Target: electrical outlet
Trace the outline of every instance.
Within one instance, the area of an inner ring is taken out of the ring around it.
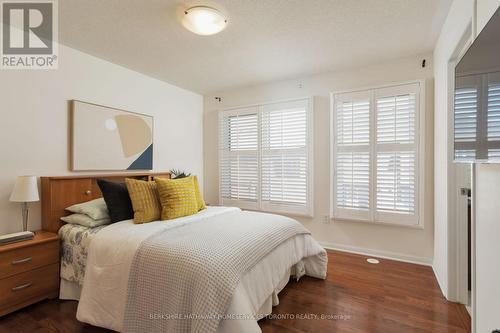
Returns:
[[[322,216],[321,222],[324,224],[329,224],[330,222],[330,217],[327,215],[323,215],[325,216]]]

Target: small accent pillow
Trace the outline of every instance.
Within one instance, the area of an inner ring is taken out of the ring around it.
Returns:
[[[95,220],[107,218],[109,219],[109,215],[107,207],[105,202],[103,198],[99,198],[90,201],[78,204],[73,205],[65,209],[73,213],[84,214]]]
[[[108,209],[110,218],[112,223],[118,222],[120,221],[129,220],[134,218],[134,212],[131,201],[129,193],[127,187],[125,183],[120,183],[104,180],[98,179],[97,183],[102,193]]]
[[[85,227],[92,228],[103,225],[108,224],[111,222],[109,217],[107,218],[99,219],[95,220],[85,214],[71,214],[71,215],[59,218],[63,221],[67,223],[73,224],[77,224]]]
[[[193,176],[180,179],[169,179],[155,178],[162,208],[161,215],[161,220],[169,220],[185,216],[193,215],[198,212],[198,201],[197,203]]]
[[[206,208],[206,205],[203,197],[201,193],[197,176],[192,176],[193,178],[195,191],[197,203],[198,203],[198,209],[199,211]]]
[[[126,180],[126,184],[131,200],[134,213],[134,223],[138,224],[143,223],[160,220],[161,214],[161,207],[156,187],[156,183],[152,180],[151,182],[127,178]]]

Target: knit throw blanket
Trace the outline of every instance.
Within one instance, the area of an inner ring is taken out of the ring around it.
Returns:
[[[204,219],[155,234],[144,241],[137,251],[130,270],[124,326],[124,332],[177,332],[209,333],[216,332],[220,321],[229,307],[234,291],[243,275],[264,257],[280,244],[297,235],[310,233],[299,222],[286,217],[262,213],[237,211]]]

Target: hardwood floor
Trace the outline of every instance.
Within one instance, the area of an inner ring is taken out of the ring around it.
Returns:
[[[430,267],[416,265],[381,259],[378,265],[367,264],[365,256],[329,251],[328,277],[326,281],[305,277],[298,282],[291,281],[280,294],[280,304],[274,308],[273,315],[280,318],[261,320],[260,325],[264,333],[275,333],[288,332],[303,333],[307,332],[316,333],[326,332],[339,333],[427,333],[470,333],[470,319],[464,306],[446,301],[443,297]],[[103,329],[80,323],[75,318],[77,303],[72,301],[48,300],[15,312],[0,319],[0,332],[16,333],[33,332],[110,332]],[[332,317],[327,319],[314,319],[322,315]]]

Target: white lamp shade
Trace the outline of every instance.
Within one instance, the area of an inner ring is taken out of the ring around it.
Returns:
[[[16,180],[15,185],[10,197],[10,202],[30,202],[39,201],[39,195],[36,176],[19,176]]]
[[[219,11],[217,9],[205,6],[196,6],[190,8],[186,10],[182,22],[185,28],[196,34],[201,35],[212,35],[217,33],[221,31],[225,28],[227,24],[227,20],[223,14]]]

